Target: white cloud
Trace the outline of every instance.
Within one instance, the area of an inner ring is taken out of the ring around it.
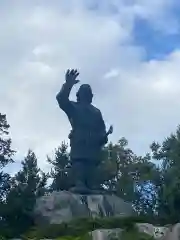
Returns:
[[[130,15],[134,17],[138,17],[144,20],[147,20],[149,23],[155,30],[160,31],[165,34],[175,34],[180,31],[179,30],[179,23],[178,19],[176,19],[172,13],[174,9],[175,4],[177,4],[177,0],[150,0],[152,1],[146,0],[134,0],[130,1],[130,4],[127,4],[128,1],[124,0],[123,2],[126,3],[126,12]]]
[[[119,76],[119,72],[118,69],[113,69],[111,70],[104,75],[104,77],[105,79],[114,78],[118,76]]]
[[[163,0],[164,4],[152,5],[156,2],[134,1],[128,4],[124,1],[106,1],[102,4],[94,1],[95,9],[90,11],[88,1],[59,1],[50,2],[44,1],[42,5],[37,5],[34,1],[30,4],[23,3],[16,8],[8,5],[8,10],[4,7],[3,15],[0,16],[0,24],[2,28],[2,39],[0,39],[0,48],[2,52],[0,59],[0,75],[1,79],[0,100],[0,107],[2,112],[7,113],[8,120],[11,126],[11,133],[14,147],[18,150],[18,156],[26,153],[28,148],[33,148],[40,159],[40,164],[45,167],[46,154],[50,153],[56,147],[67,137],[70,127],[66,116],[57,106],[55,96],[64,81],[64,71],[70,67],[78,68],[81,73],[80,78],[81,82],[87,82],[91,84],[95,95],[95,102],[102,111],[107,124],[114,123],[115,132],[112,138],[114,141],[123,136],[128,138],[133,148],[138,151],[147,150],[149,143],[154,139],[163,137],[175,128],[179,121],[180,115],[177,110],[179,103],[179,86],[178,77],[179,73],[180,53],[176,51],[162,61],[143,62],[145,50],[139,47],[133,46],[132,28],[134,23],[134,18],[138,15],[147,18],[150,24],[154,24],[154,18],[164,23],[164,16],[168,16],[173,19],[168,12],[168,1]],[[73,97],[76,89],[74,89]]]

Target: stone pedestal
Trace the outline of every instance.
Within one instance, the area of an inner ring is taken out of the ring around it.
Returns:
[[[69,192],[65,191],[58,192],[53,192],[46,196],[44,196],[38,199],[37,200],[34,212],[36,224],[59,224],[63,222],[67,222],[72,220],[76,218],[91,217],[97,217],[124,216],[126,217],[134,215],[134,211],[130,203],[128,203],[123,200],[115,195],[102,194],[90,195],[82,195]]]
[[[114,239],[116,240],[121,239],[121,235],[123,231],[122,229],[96,229],[98,230],[94,230],[91,234],[93,240],[109,240]]]

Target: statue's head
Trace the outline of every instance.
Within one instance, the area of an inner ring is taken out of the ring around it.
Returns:
[[[92,90],[89,84],[82,84],[79,89],[76,95],[77,96],[77,100],[78,102],[82,102],[86,103],[91,104],[93,96]]]

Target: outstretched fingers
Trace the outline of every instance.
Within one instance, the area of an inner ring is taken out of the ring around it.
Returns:
[[[71,83],[76,84],[80,81],[76,79],[79,75],[79,73],[77,69],[68,69],[66,73],[66,81],[69,82],[73,82]]]
[[[68,76],[70,74],[70,70],[68,69],[66,72],[66,76]]]
[[[70,71],[70,75],[74,77],[75,79],[79,74],[79,73],[77,69],[73,69]]]

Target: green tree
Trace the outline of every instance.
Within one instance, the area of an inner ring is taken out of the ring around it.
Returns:
[[[152,163],[150,155],[146,154],[144,157],[136,155],[128,146],[128,142],[125,138],[121,138],[116,145],[111,143],[104,148],[104,155],[103,160],[99,168],[99,172],[97,175],[101,180],[101,184],[107,189],[116,193],[120,197],[127,201],[132,202],[139,213],[153,214],[154,210],[154,204],[156,200],[156,195],[154,189],[154,183],[157,177],[159,179],[159,171],[155,164]]]
[[[4,172],[3,169],[6,165],[13,162],[12,156],[16,152],[11,149],[11,140],[8,136],[9,134],[9,130],[10,126],[7,122],[6,115],[0,113],[0,201],[2,201],[5,197],[7,192],[10,187],[10,175]]]
[[[45,194],[46,191],[47,175],[40,170],[37,165],[37,159],[34,152],[29,150],[27,155],[22,162],[22,169],[16,174],[12,180],[12,184],[11,189],[6,199],[5,210],[5,217],[7,224],[8,228],[11,229],[13,235],[16,236],[23,232],[27,229],[33,224],[33,219],[32,215],[35,203],[37,198]]]
[[[5,210],[4,206],[6,198],[11,186],[11,179],[10,175],[6,172],[5,173],[4,166],[5,168],[8,164],[13,162],[13,158],[12,160],[13,154],[16,152],[11,149],[11,140],[9,137],[9,130],[10,126],[7,122],[6,115],[0,113],[0,231],[1,233],[4,228],[5,224],[4,214]]]
[[[163,141],[162,144],[154,142],[151,144],[151,148],[153,157],[153,160],[155,160],[159,166],[160,172],[160,176],[158,180],[157,178],[156,185],[157,200],[156,209],[159,217],[164,219],[164,221],[176,222],[180,220],[180,213],[179,215],[180,209],[180,126],[178,126],[176,132],[172,134]]]
[[[48,163],[50,163],[51,167],[51,171],[49,174],[52,179],[52,183],[50,186],[50,190],[52,191],[67,190],[71,187],[72,183],[72,179],[71,177],[70,170],[71,164],[68,149],[68,145],[64,142],[62,142],[61,146],[60,146],[56,149],[55,150],[55,154],[54,159],[52,159],[48,157]]]

